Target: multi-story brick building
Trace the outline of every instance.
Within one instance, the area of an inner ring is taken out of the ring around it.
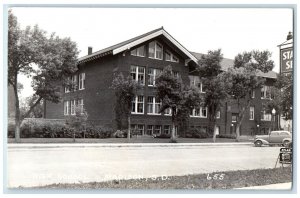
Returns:
[[[171,130],[171,117],[168,111],[159,114],[160,102],[155,97],[155,79],[165,66],[171,65],[175,74],[180,76],[185,84],[192,84],[199,87],[199,91],[203,92],[201,83],[197,75],[193,75],[193,71],[197,65],[202,55],[198,53],[190,52],[168,33],[163,28],[159,28],[150,32],[93,53],[90,47],[88,51],[88,55],[78,59],[78,70],[70,79],[78,85],[76,91],[71,91],[67,88],[61,88],[62,96],[62,102],[58,104],[54,104],[48,101],[45,102],[45,118],[52,119],[62,119],[66,116],[74,114],[74,106],[78,104],[85,108],[89,116],[89,121],[97,124],[116,128],[116,117],[114,108],[116,100],[114,90],[110,88],[112,83],[114,74],[121,72],[125,76],[130,76],[141,84],[142,88],[133,101],[132,114],[132,127],[138,130],[140,134],[147,135],[160,134],[164,133],[169,134]],[[266,133],[272,125],[271,119],[271,115],[265,113],[262,107],[263,101],[270,98],[269,86],[265,86],[260,90],[255,90],[252,95],[251,107],[244,119],[242,126],[241,134],[245,135],[261,133]],[[218,129],[220,134],[233,134],[237,117],[237,109],[235,104],[225,102],[218,114],[217,119]],[[202,107],[192,111],[188,123],[191,128],[195,127],[205,131],[209,127],[207,107]],[[267,78],[266,85],[271,85],[276,78],[276,72],[258,74]],[[233,60],[224,58],[221,64],[224,70],[233,66]],[[179,128],[177,131],[179,135],[185,132]]]

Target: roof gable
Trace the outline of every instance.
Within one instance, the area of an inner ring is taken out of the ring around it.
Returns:
[[[161,27],[161,28],[157,29],[141,35],[128,40],[109,47],[98,51],[86,56],[82,57],[78,59],[78,63],[82,63],[87,62],[91,60],[93,60],[109,54],[115,55],[122,52],[126,50],[128,50],[142,43],[152,39],[161,35],[165,37],[173,44],[185,54],[189,59],[194,61],[197,64],[198,61],[196,57],[183,46]]]

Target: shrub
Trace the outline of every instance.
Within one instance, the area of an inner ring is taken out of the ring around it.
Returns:
[[[169,134],[161,134],[159,135],[154,137],[157,138],[171,138],[171,135]]]
[[[195,128],[190,129],[186,134],[185,137],[188,138],[198,138],[202,139],[205,138],[209,138],[210,136],[208,132],[206,131],[200,131],[202,130]]]
[[[215,137],[219,138],[225,138],[236,139],[236,134],[220,134]]]
[[[117,131],[113,133],[113,137],[118,138],[124,138],[128,135],[127,134],[126,132],[121,130],[117,130]]]

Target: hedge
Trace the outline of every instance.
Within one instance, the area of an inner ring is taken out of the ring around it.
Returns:
[[[31,119],[26,119],[22,122],[21,127],[21,132],[20,137],[23,138],[72,138],[74,129],[65,124],[65,120],[44,119],[38,118],[29,118]],[[112,137],[113,131],[111,128],[98,125],[87,124],[86,128],[82,127],[82,130],[76,132],[75,135],[76,138],[84,138],[82,137],[91,138],[107,138]],[[13,120],[8,120],[8,138],[14,138],[14,134],[15,124]]]
[[[189,129],[189,130],[185,135],[186,138],[201,138],[199,139],[209,138],[210,136],[210,135],[207,131],[203,131],[199,129],[195,128],[191,128],[193,129]]]

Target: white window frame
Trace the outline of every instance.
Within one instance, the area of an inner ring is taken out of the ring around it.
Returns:
[[[167,116],[172,116],[172,109],[171,108],[167,108],[166,110],[165,108],[164,115]]]
[[[207,112],[207,107],[205,107],[201,107],[197,109],[197,112],[196,111],[196,109],[194,108],[191,113],[190,116],[191,117],[203,118],[207,118],[208,110]],[[202,110],[204,110],[204,108],[205,108],[206,114],[206,116],[203,116],[203,114]],[[197,113],[198,112],[199,110],[199,113]]]
[[[144,44],[143,46],[141,46],[132,50],[131,49],[131,54],[132,56],[145,57],[146,55],[146,48]],[[140,49],[143,48],[144,54],[144,55],[139,54],[139,49]]]
[[[261,99],[270,99],[271,100],[272,99],[271,86],[262,85],[264,86],[261,88],[261,93],[263,93],[263,96],[261,96]],[[267,97],[267,91],[269,91],[269,97]]]
[[[85,88],[85,73],[80,73],[79,76],[79,90],[84,90]]]
[[[262,110],[261,112],[262,118],[261,116],[261,121],[272,121],[272,114],[268,113],[267,114],[265,110]]]
[[[133,99],[132,104],[134,108],[135,111],[132,111],[131,109],[131,113],[134,114],[144,114],[144,103],[145,99],[143,98],[146,98],[142,95],[138,95],[137,97],[136,95]],[[142,104],[143,110],[143,112],[138,112],[138,104]],[[138,101],[139,97],[142,97],[143,102],[142,100],[142,102]]]
[[[195,87],[200,90],[200,93],[205,93],[203,90],[203,83],[199,80],[201,79],[197,79],[199,78],[193,76],[192,78],[194,79],[191,80],[191,84]]]
[[[165,58],[166,56],[165,60],[168,61],[172,62],[179,63],[179,58],[172,53],[168,50],[166,50],[165,53]],[[167,59],[166,53],[170,54],[170,59]],[[174,57],[178,60],[176,61],[175,59],[174,61]]]
[[[163,60],[163,45],[158,42],[158,41],[153,41],[149,43],[148,51],[149,50],[150,52],[150,43],[153,43],[154,42],[154,57],[151,57],[149,52],[149,58],[161,60]],[[156,54],[157,54],[157,45],[160,45],[161,47],[161,52],[162,54],[161,53],[162,57],[160,58],[158,58]]]
[[[148,68],[148,73],[147,71],[148,79],[148,86],[152,87],[155,86],[156,82],[156,79],[158,76],[162,71],[161,69],[152,68]],[[150,84],[151,75],[153,78],[153,84]],[[153,71],[153,74],[150,74],[150,71]]]
[[[150,108],[148,108],[150,103],[151,105],[152,103],[152,111],[151,113],[147,112],[147,114],[152,115],[161,115],[161,113],[155,112],[156,108],[157,105],[161,107],[162,103],[163,102],[157,102],[158,99],[154,96],[148,96],[147,101],[147,110]],[[150,102],[149,104],[149,98],[152,98],[153,99],[151,104]]]
[[[154,125],[147,125],[147,130],[146,134],[149,135],[153,136],[154,130]],[[151,133],[150,134],[148,133],[151,129]]]
[[[77,75],[73,75],[71,78],[72,84],[72,91],[76,91],[78,88]]]
[[[130,70],[130,74],[134,74],[133,73],[133,67],[135,67],[134,71],[135,77],[136,78],[131,78],[140,84],[143,85],[145,85],[145,69],[146,71],[145,67],[141,66],[131,65]],[[141,83],[139,80],[139,76],[142,75],[143,75],[143,80]],[[141,73],[139,72],[139,68],[142,68],[144,70],[143,73]],[[132,75],[130,76],[133,77]]]
[[[220,119],[220,115],[221,113],[219,109],[216,113],[216,119]]]
[[[83,109],[84,111],[84,103],[83,99],[79,99],[77,103],[78,105],[79,107],[80,105],[80,113],[83,114],[84,113]]]
[[[71,79],[70,77],[67,77],[67,81],[68,81],[67,85],[65,85],[64,90],[65,93],[69,93],[70,92],[70,88],[69,85],[70,87],[69,83]]]
[[[171,134],[172,129],[171,125],[164,125],[163,129],[163,133],[166,134]],[[166,133],[166,129],[168,132],[169,133]],[[168,128],[169,129],[166,128],[167,126]]]
[[[67,101],[64,101],[64,115],[69,115],[69,111],[70,113],[69,108],[69,101],[65,100]]]
[[[255,98],[255,90],[254,88],[251,92],[251,98]]]
[[[254,120],[255,116],[255,107],[254,106],[250,106],[249,109],[249,120]]]
[[[162,125],[154,125],[154,129],[153,133],[156,135],[161,135],[162,131]],[[156,127],[159,127],[159,133],[156,133],[156,131],[158,128]]]
[[[70,103],[71,103],[70,107],[71,113],[71,115],[76,115],[76,100],[71,100]]]

